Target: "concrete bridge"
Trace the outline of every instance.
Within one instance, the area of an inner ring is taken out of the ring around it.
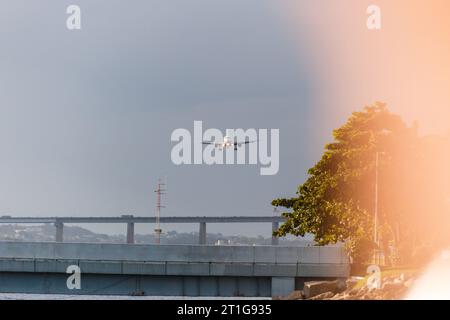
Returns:
[[[90,294],[172,296],[232,296],[265,297],[285,295],[296,289],[301,289],[305,280],[318,279],[333,279],[347,277],[349,273],[349,266],[347,256],[342,247],[294,247],[272,246],[233,246],[101,244],[0,242],[0,292],[17,293],[61,294]],[[68,290],[67,283],[68,276],[67,268],[74,265],[81,269],[81,289]]]
[[[156,223],[156,217],[135,217],[132,215],[123,215],[119,217],[22,217],[0,216],[0,223],[17,224],[55,224],[55,242],[63,242],[64,224],[86,224],[93,223],[97,224],[112,223],[127,224],[127,234],[126,238],[128,244],[134,244],[134,227],[136,223]],[[199,223],[199,244],[206,244],[206,238],[207,232],[206,223],[272,223],[272,231],[277,230],[280,222],[284,222],[286,218],[279,216],[229,216],[208,217],[204,216],[192,217],[181,217],[177,216],[173,217],[160,217],[160,223]],[[278,245],[278,238],[272,236],[272,245]]]

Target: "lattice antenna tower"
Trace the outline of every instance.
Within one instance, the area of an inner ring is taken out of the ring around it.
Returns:
[[[162,231],[160,224],[161,208],[165,208],[164,207],[161,203],[161,196],[165,194],[166,189],[164,189],[165,185],[165,183],[163,183],[161,179],[158,179],[157,190],[156,188],[155,192],[157,196],[156,209],[156,229],[155,227],[156,244],[160,244],[160,240]]]

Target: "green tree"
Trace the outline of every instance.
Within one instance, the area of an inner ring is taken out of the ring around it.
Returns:
[[[275,234],[281,236],[288,234],[303,236],[308,233],[313,234],[317,245],[325,245],[340,242],[345,242],[355,261],[366,261],[371,255],[375,247],[374,236],[375,186],[376,154],[379,154],[378,174],[379,178],[379,195],[378,202],[380,247],[388,254],[390,247],[405,248],[400,252],[403,258],[411,255],[412,248],[429,241],[436,230],[436,221],[442,220],[442,204],[445,192],[430,192],[430,188],[436,183],[438,172],[430,176],[429,171],[430,160],[428,156],[431,144],[418,136],[416,126],[408,127],[399,116],[389,112],[384,104],[377,103],[359,112],[354,112],[345,124],[333,132],[334,142],[326,145],[324,154],[314,167],[309,169],[307,181],[298,187],[296,198],[273,200],[272,205],[289,209],[284,215],[287,219]],[[430,203],[435,202],[440,204],[432,209]]]

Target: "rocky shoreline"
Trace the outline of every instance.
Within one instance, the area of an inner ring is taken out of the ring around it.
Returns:
[[[295,291],[285,297],[280,297],[279,300],[399,300],[404,298],[414,283],[416,278],[416,274],[412,272],[404,272],[397,274],[391,274],[381,275],[378,285],[367,277],[351,277],[346,280],[324,281],[315,281],[305,282],[303,290]]]

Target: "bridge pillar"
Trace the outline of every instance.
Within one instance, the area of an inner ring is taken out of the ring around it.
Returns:
[[[60,222],[61,221],[56,221],[55,224],[56,230],[55,237],[55,241],[58,242],[63,242],[63,233],[64,223]]]
[[[286,296],[293,292],[295,289],[295,277],[272,277],[271,284],[271,291],[272,297],[275,297]]]
[[[134,223],[130,222],[128,222],[127,225],[127,244],[133,244],[135,243],[134,234]]]
[[[206,222],[200,222],[199,229],[199,244],[202,245],[206,245]]]
[[[134,222],[127,222],[127,226],[126,241],[127,244],[134,244],[135,242]],[[122,218],[133,218],[133,215],[122,215]]]
[[[279,243],[279,238],[275,236],[272,234],[272,239],[271,244],[274,245],[278,245]],[[276,231],[277,231],[279,227],[279,223],[277,222],[272,222],[272,233]]]

